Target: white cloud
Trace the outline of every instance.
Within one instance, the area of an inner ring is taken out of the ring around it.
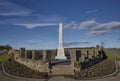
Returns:
[[[90,34],[93,35],[101,35],[110,34],[114,32],[115,32],[115,31],[120,29],[120,22],[109,22],[107,23],[99,24],[91,28],[91,30]]]
[[[111,30],[99,30],[97,31],[91,31],[88,33],[94,36],[97,36],[106,34],[110,34],[114,32]]]
[[[89,44],[89,42],[87,41],[83,41],[79,42],[74,42],[64,43],[64,46],[67,47],[75,45],[84,44]]]
[[[41,40],[26,40],[22,42],[31,43],[38,43],[43,41]]]
[[[24,7],[20,5],[6,1],[0,1],[0,15],[5,16],[27,16],[33,13],[34,12],[30,9]]]
[[[25,7],[19,4],[17,4],[7,0],[1,0],[0,3],[0,17],[1,15],[3,19],[0,19],[0,24],[6,24],[6,23],[10,25],[16,25],[23,26],[29,28],[34,28],[40,26],[51,26],[56,25],[55,23],[63,22],[68,18],[59,15],[53,14],[48,14],[50,15],[46,14],[42,14],[38,12],[40,11],[36,11]],[[37,24],[39,23],[49,23],[47,24]],[[27,23],[29,24],[26,24]]]
[[[24,24],[29,23],[33,24],[44,23],[58,23],[62,21],[64,22],[67,18],[57,16],[51,15],[38,15],[36,16],[26,16],[22,17],[24,16],[16,17],[9,17],[3,20],[4,19],[0,19],[0,23],[3,24],[7,24],[5,23],[9,24],[13,24],[11,25],[16,24]]]
[[[85,21],[80,23],[79,29],[84,30],[90,29],[96,25],[97,25],[96,21],[94,20],[88,20],[90,21]]]
[[[15,12],[4,12],[0,13],[0,15],[5,16],[27,16],[31,13],[24,11],[18,11],[20,12],[17,11]]]
[[[63,26],[64,29],[76,29],[78,25],[78,24],[73,21],[69,23],[64,25]]]
[[[66,26],[65,24],[66,28],[74,29],[85,30],[89,30],[89,34],[92,35],[96,36],[101,35],[110,34],[117,31],[115,30],[118,30],[119,32],[120,26],[120,22],[116,21],[105,23],[99,23],[94,20],[90,20],[88,21],[89,20],[82,22],[78,24],[77,25],[75,21],[74,23],[72,22],[73,23],[68,23]]]
[[[59,24],[51,23],[49,24],[14,24],[16,25],[23,26],[29,29],[36,28],[36,27],[40,27],[43,26],[41,27],[46,26],[54,26]]]
[[[120,28],[120,22],[111,22],[107,23],[99,24],[92,28],[92,30],[104,30],[113,29],[113,30],[117,28]]]
[[[95,13],[99,11],[98,9],[93,9],[95,10],[87,10],[86,12],[87,14],[91,13]]]

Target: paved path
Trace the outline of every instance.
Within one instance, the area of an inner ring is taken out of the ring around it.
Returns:
[[[117,76],[106,78],[93,80],[76,80],[68,78],[64,78],[63,76],[59,77],[55,77],[50,79],[49,81],[120,81],[120,74],[117,75]]]

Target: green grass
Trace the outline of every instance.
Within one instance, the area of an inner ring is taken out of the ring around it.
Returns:
[[[7,62],[9,58],[7,50],[5,53],[0,56],[0,62]]]
[[[105,50],[105,53],[108,58],[108,59],[115,60],[120,60],[120,57],[119,57],[116,55],[107,50]]]

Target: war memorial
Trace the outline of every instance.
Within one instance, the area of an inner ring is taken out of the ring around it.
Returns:
[[[120,0],[68,0],[11,0],[0,0],[0,81],[120,81],[120,23]]]
[[[11,49],[9,52],[10,56],[12,54],[15,61],[28,67],[39,72],[45,72],[49,75],[74,75],[77,71],[81,71],[80,70],[90,66],[106,58],[104,53],[103,49],[99,48],[64,48],[63,45],[63,34],[62,23],[60,23],[59,26],[59,34],[58,49],[46,50],[27,50],[24,48],[20,48],[19,50],[15,50]],[[86,63],[88,64],[85,64]]]

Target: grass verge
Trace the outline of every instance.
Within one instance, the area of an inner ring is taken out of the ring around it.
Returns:
[[[7,62],[9,58],[7,50],[6,52],[3,52],[5,53],[1,55],[0,58],[0,62]]]
[[[120,60],[120,57],[119,57],[111,52],[107,50],[105,50],[105,53],[108,58],[108,59],[113,60]]]

